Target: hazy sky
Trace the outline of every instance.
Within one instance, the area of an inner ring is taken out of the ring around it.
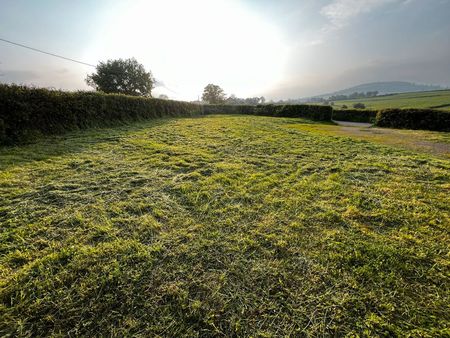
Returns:
[[[111,0],[0,0],[0,37],[93,64],[109,59],[134,57],[166,85],[155,89],[154,94],[165,93],[172,98],[194,100],[201,94],[205,84],[212,83],[220,85],[227,93],[243,97],[263,95],[270,99],[297,98],[331,91],[367,82],[397,80],[450,86],[450,0],[146,0],[115,1]],[[6,44],[0,41],[0,82],[11,82],[66,89],[87,89],[84,79],[91,68]]]

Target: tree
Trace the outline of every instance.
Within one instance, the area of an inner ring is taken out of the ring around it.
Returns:
[[[144,96],[151,97],[151,91],[154,85],[155,80],[153,78],[151,72],[147,72],[142,64],[139,64],[136,59],[132,58],[130,59],[125,59],[109,60],[106,62],[100,62],[96,68],[96,73],[93,73],[87,76],[86,80],[87,84],[95,89],[95,90],[107,93],[117,93],[135,96]]]
[[[226,104],[232,105],[236,105],[241,104],[243,103],[243,99],[238,98],[233,94],[231,94],[225,101]]]
[[[207,102],[210,104],[220,104],[225,102],[225,94],[222,88],[216,85],[212,84],[208,84],[204,89],[204,91],[202,95],[202,100]]]
[[[260,101],[260,98],[258,97],[252,97],[250,98],[246,98],[244,101],[245,104],[248,105],[258,105]]]
[[[165,100],[169,100],[169,97],[168,96],[164,94],[160,94],[158,98],[161,99]]]
[[[238,98],[233,94],[231,94],[225,101],[226,104],[235,105],[240,105],[238,104],[245,105],[254,105],[263,104],[265,103],[265,99],[264,97],[260,97],[242,98]]]

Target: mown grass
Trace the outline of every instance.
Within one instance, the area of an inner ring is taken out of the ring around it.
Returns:
[[[450,162],[444,158],[346,137],[317,132],[315,128],[295,128],[312,123],[296,119],[247,116],[211,116],[199,118],[157,120],[114,129],[92,130],[54,137],[32,145],[0,149],[0,221],[1,225],[0,260],[0,335],[25,336],[244,336],[263,337],[296,336],[389,336],[436,337],[450,334],[450,285],[449,218]]]
[[[389,95],[363,99],[336,101],[334,107],[338,109],[344,105],[351,108],[353,104],[360,102],[365,104],[366,108],[371,109],[402,108],[428,108],[446,110],[450,110],[450,90],[442,90],[438,91],[418,92]]]
[[[413,130],[385,128],[379,128],[371,126],[347,126],[344,121],[344,125],[326,124],[294,124],[289,127],[297,130],[310,132],[321,135],[347,137],[358,140],[362,140],[377,144],[382,144],[399,148],[410,150],[417,154],[419,153],[430,154],[446,159],[450,159],[450,133],[437,132],[433,131]]]

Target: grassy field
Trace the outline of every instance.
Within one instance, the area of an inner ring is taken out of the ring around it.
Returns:
[[[170,337],[241,336],[264,337],[297,336],[391,336],[436,337],[450,335],[450,240],[449,223],[450,161],[446,155],[406,146],[404,142],[384,143],[383,139],[348,135],[336,126],[293,119],[247,116],[211,116],[201,118],[161,119],[119,128],[76,132],[20,147],[0,149],[0,336],[159,336]],[[425,139],[446,146],[450,145],[448,133],[414,132],[403,131],[412,141]]]
[[[365,104],[366,108],[373,109],[396,108],[430,108],[446,110],[450,110],[450,90],[443,90],[439,91],[422,92],[397,94],[364,99],[335,101],[335,108],[341,108],[343,104],[351,108],[354,103],[360,102]]]

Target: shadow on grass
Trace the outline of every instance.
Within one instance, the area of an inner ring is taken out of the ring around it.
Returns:
[[[80,153],[96,145],[103,143],[120,142],[120,140],[128,135],[147,129],[163,125],[170,121],[178,118],[162,118],[153,120],[139,121],[113,127],[99,128],[93,128],[82,130],[73,131],[60,135],[55,135],[43,136],[31,143],[13,146],[0,146],[0,170],[6,170],[14,166],[21,165],[31,162],[38,161],[43,161],[69,153]]]
[[[36,161],[43,161],[70,153],[80,153],[98,144],[105,143],[119,142],[123,137],[147,129],[163,125],[169,122],[177,119],[192,118],[220,118],[224,116],[249,117],[249,115],[235,114],[214,114],[205,116],[184,117],[164,118],[132,122],[121,125],[102,128],[92,128],[68,132],[61,135],[51,135],[43,136],[37,139],[32,143],[10,146],[0,146],[0,170],[6,170],[12,167]],[[276,119],[283,124],[333,125],[336,124],[331,121],[315,121],[302,118],[296,118],[265,116],[257,116],[261,118]]]

